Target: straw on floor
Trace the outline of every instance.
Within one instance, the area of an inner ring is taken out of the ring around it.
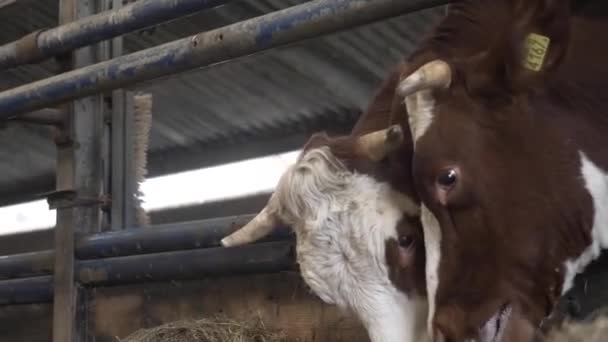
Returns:
[[[153,328],[139,330],[124,339],[118,340],[121,342],[225,342],[297,342],[297,340],[287,338],[283,333],[267,329],[260,320],[254,320],[247,322],[237,321],[221,317],[216,317],[212,319],[186,320],[174,322]]]

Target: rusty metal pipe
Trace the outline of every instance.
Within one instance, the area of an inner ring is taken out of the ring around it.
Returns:
[[[0,69],[9,68],[24,64],[39,62],[45,59],[66,53],[76,49],[131,32],[149,27],[199,11],[215,7],[227,3],[229,0],[140,0],[115,10],[104,12],[47,30],[40,30],[29,34],[16,41],[0,46]]]
[[[416,11],[449,3],[449,0],[314,0],[306,3],[175,41],[65,73],[5,91],[0,93],[0,119],[7,119],[25,112],[101,92],[206,66],[304,40]]]

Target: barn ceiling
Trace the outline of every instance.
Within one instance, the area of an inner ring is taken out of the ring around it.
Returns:
[[[376,88],[386,75],[390,67],[411,50],[441,12],[439,8],[416,13],[296,44],[291,46],[178,75],[159,81],[140,85],[135,89],[154,93],[154,103],[149,172],[151,176],[185,170],[243,158],[281,152],[299,147],[311,132],[321,130],[348,131]],[[0,205],[24,200],[33,194],[49,191],[53,189],[55,152],[49,128],[13,123],[0,126]],[[125,47],[128,53],[154,46],[193,34],[305,2],[298,0],[241,0],[162,25],[153,30],[138,32],[126,36]],[[14,5],[0,9],[0,45],[12,41],[39,28],[57,26],[58,1],[20,0]],[[53,75],[57,67],[52,60],[41,64],[26,66],[0,72],[0,91]]]

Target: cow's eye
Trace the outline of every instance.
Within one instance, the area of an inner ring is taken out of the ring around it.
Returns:
[[[400,236],[399,239],[399,243],[400,247],[407,248],[411,246],[413,244],[414,240],[411,236],[407,235],[403,236]]]
[[[457,172],[455,169],[446,169],[442,171],[438,175],[437,179],[437,183],[441,186],[447,188],[453,187],[456,182],[458,177]]]

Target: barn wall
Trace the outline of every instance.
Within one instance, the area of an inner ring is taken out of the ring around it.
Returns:
[[[266,326],[284,330],[290,337],[299,337],[303,341],[328,342],[369,342],[366,332],[358,322],[349,314],[341,312],[334,307],[326,305],[310,293],[301,280],[299,274],[292,272],[279,274],[223,277],[197,281],[162,283],[147,283],[143,285],[97,288],[91,291],[89,319],[89,328],[96,342],[114,342],[141,328],[150,328],[161,324],[183,319],[208,317],[215,314],[224,314],[237,319],[246,319],[259,315]]]
[[[180,281],[138,284],[124,286],[92,288],[89,292],[89,305],[88,320],[89,342],[115,342],[142,328],[149,328],[177,320],[202,318],[217,314],[223,314],[236,319],[248,319],[258,315],[270,329],[282,329],[291,337],[298,337],[303,342],[369,342],[366,332],[360,324],[352,315],[325,304],[311,294],[296,271],[277,274],[231,276],[192,281]],[[0,306],[0,342],[52,342],[52,304],[47,304]]]

